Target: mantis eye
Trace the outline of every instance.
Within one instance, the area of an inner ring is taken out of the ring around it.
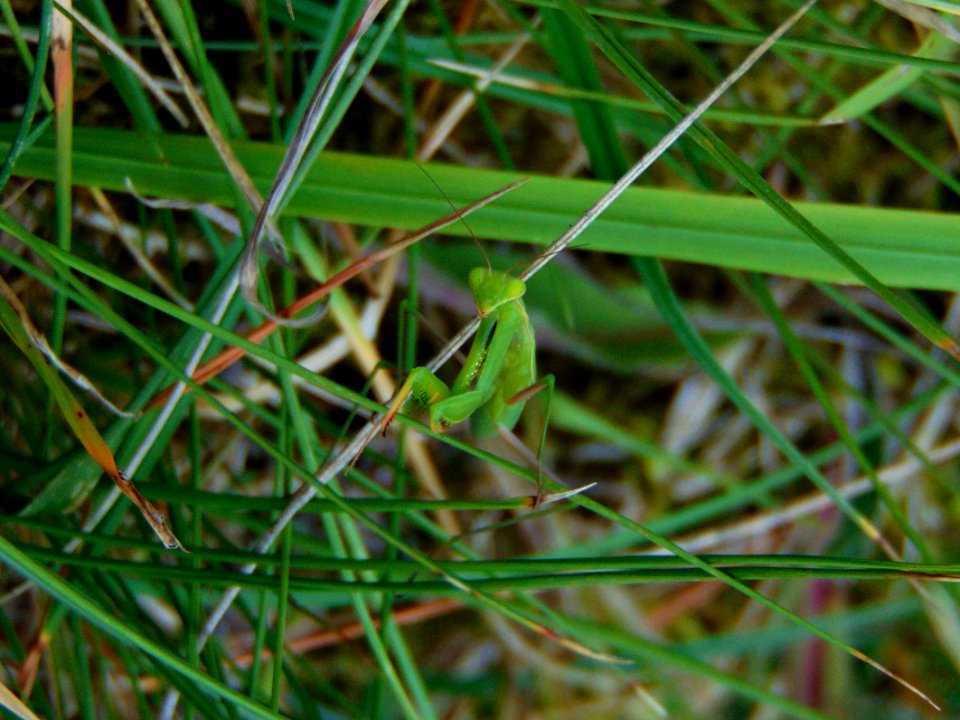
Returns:
[[[490,270],[482,267],[478,267],[471,270],[468,277],[468,283],[472,291],[475,295],[488,279],[492,273]]]

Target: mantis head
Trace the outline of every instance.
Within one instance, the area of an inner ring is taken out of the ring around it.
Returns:
[[[479,315],[485,317],[507,303],[517,300],[525,293],[525,283],[510,275],[483,267],[471,269],[468,279],[469,284],[475,299]]]

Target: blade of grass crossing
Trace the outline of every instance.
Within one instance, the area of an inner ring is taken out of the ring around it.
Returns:
[[[393,4],[389,12],[371,39],[367,52],[358,60],[356,69],[335,98],[334,102],[317,126],[314,136],[285,195],[284,199],[278,207],[277,213],[285,207],[286,201],[290,199],[298,189],[320,153],[326,146],[333,134],[339,126],[351,104],[362,88],[364,80],[369,74],[396,30],[409,4],[409,0],[402,0]]]
[[[855,400],[865,411],[872,421],[880,423],[889,434],[920,462],[925,471],[938,480],[943,488],[953,489],[951,482],[944,472],[934,464],[925,451],[891,419],[890,414],[884,411],[865,394],[849,384],[828,359],[813,353],[812,349],[806,348],[808,361],[817,367],[818,371],[828,378],[846,394]],[[910,530],[908,536],[927,561],[933,561],[933,556],[920,536],[912,532],[912,526],[908,525],[904,531]],[[920,411],[928,411],[945,397],[930,397],[930,403]]]
[[[411,690],[407,688],[396,669],[391,653],[390,643],[386,643],[376,628],[370,608],[378,603],[376,597],[366,597],[360,593],[354,593],[351,597],[357,616],[365,630],[365,638],[394,697],[405,715],[412,719],[433,717],[432,706],[428,705],[417,708],[414,704],[414,698],[426,696],[425,686],[419,673],[406,678],[420,687]],[[315,469],[320,466],[313,449],[321,445],[299,404],[299,397],[288,373],[282,373],[281,378],[286,399],[285,406],[288,410],[301,451],[308,467]],[[360,529],[348,517],[338,518],[324,518],[327,535],[334,545],[335,552],[339,557],[367,559],[368,554]],[[345,572],[342,577],[354,582],[363,577],[351,572]],[[290,528],[288,524],[281,537],[289,537]]]
[[[317,153],[325,146],[329,136],[318,132],[321,121],[338,123],[343,115],[329,115],[328,108],[336,94],[361,39],[385,5],[387,0],[370,0],[352,26],[315,88],[308,107],[285,154],[267,196],[257,212],[257,216],[243,253],[239,274],[241,291],[248,304],[279,324],[291,327],[302,326],[316,320],[318,315],[298,321],[283,319],[275,315],[260,302],[258,295],[259,253],[260,243],[264,232],[273,226],[276,218],[305,175]],[[366,57],[370,64],[357,69],[353,79],[366,75],[380,50],[375,42]],[[393,23],[390,27],[391,33],[406,7],[406,2],[398,2],[392,12]],[[343,93],[352,98],[351,88],[347,87]],[[380,38],[384,33],[385,28],[381,28]]]
[[[357,0],[353,2],[337,2],[326,12],[317,15],[313,19],[327,18],[326,23],[318,22],[322,30],[316,34],[322,42],[309,75],[304,83],[304,88],[316,90],[331,61],[334,52],[347,36],[352,23],[352,18],[356,18],[362,12],[363,0]],[[304,120],[313,99],[313,93],[305,91],[301,95],[294,112],[290,116],[283,140],[284,145],[290,145],[293,141],[298,128]],[[278,20],[275,6],[273,20]],[[266,10],[271,10],[268,1]],[[297,28],[297,22],[292,25]]]
[[[166,1],[156,3],[156,8],[170,32],[177,47],[181,48],[194,75],[198,79],[204,95],[206,104],[214,118],[217,126],[227,137],[243,138],[246,134],[231,97],[215,69],[208,59],[204,42],[192,3]],[[141,5],[141,9],[146,16],[145,6]]]
[[[515,166],[502,133],[498,127],[489,103],[484,93],[477,93],[475,99],[476,108],[492,146],[502,167],[513,170]],[[452,56],[461,62],[464,58],[456,32],[445,13],[445,6],[437,0],[428,0],[428,4],[436,20]]]
[[[719,670],[700,658],[700,655],[676,648],[658,644],[638,635],[628,635],[619,628],[614,628],[587,620],[573,619],[572,623],[582,631],[615,648],[620,652],[638,657],[654,673],[666,666],[713,682],[740,696],[778,710],[785,715],[806,720],[835,720],[835,718],[803,705],[796,701],[777,695],[773,690],[759,686],[731,673]],[[703,717],[700,713],[687,707],[680,711],[672,713],[668,717]],[[763,710],[759,710],[750,717],[763,717]],[[682,693],[674,684],[669,687]]]
[[[822,293],[843,308],[875,333],[916,362],[943,378],[955,387],[960,387],[960,373],[956,369],[945,364],[937,357],[920,347],[910,339],[904,336],[883,320],[853,301],[840,290],[824,283],[817,282],[813,284]]]
[[[654,151],[643,158],[628,175],[624,176],[604,198],[551,246],[551,250],[562,249],[619,193],[651,162],[653,158],[689,125],[719,93],[722,87],[710,95],[708,101],[703,103],[662,142]],[[365,447],[372,435],[379,431],[379,422],[374,420],[354,437],[353,441],[336,456],[324,469],[313,485],[302,494],[298,493],[287,508],[283,522],[294,513],[319,489],[323,490],[348,463]],[[476,320],[466,326],[429,365],[435,367],[447,359],[453,350],[468,338],[476,328]],[[501,612],[533,630],[542,633],[545,629],[497,603]],[[769,46],[765,44],[752,53],[747,60],[729,79],[730,84]],[[547,260],[542,257],[527,268],[521,277],[530,278]],[[446,573],[440,574],[457,588],[468,589],[460,580]],[[476,590],[469,590],[472,597],[490,602],[490,598],[477,595]],[[780,27],[780,32],[784,31],[789,24]],[[586,648],[581,647],[578,651],[586,653]],[[557,639],[555,634],[550,636]],[[795,20],[797,15],[790,19]]]
[[[755,199],[632,186],[588,231],[590,251],[652,256],[853,284],[857,279]],[[796,203],[817,224],[834,229],[848,250],[871,264],[885,282],[895,287],[960,290],[960,263],[949,239],[960,232],[957,215],[836,204]],[[221,203],[234,202],[228,179],[206,139],[172,134],[146,144],[137,132],[77,128],[75,183],[125,191],[124,174],[151,193]],[[398,226],[414,229],[450,211],[446,203],[422,195],[422,172],[413,162],[326,152],[301,190],[290,202],[291,213],[369,225],[382,224],[385,214]],[[555,236],[578,218],[574,210],[592,202],[607,187],[595,181],[534,177],[527,186],[470,220],[476,234],[535,244]],[[428,168],[459,205],[518,178],[514,174],[439,164]],[[237,143],[235,151],[259,183],[269,182],[280,156],[277,147],[262,143]],[[25,177],[51,179],[56,155],[50,137],[41,137],[21,155],[17,168]],[[171,165],[196,168],[172,171],[156,158],[165,155]],[[8,138],[16,129],[0,124],[0,137]],[[467,235],[463,229],[452,225],[449,234]]]
[[[64,264],[79,272],[126,294],[197,329],[208,333],[230,344],[235,344],[304,380],[364,408],[382,411],[382,407],[363,396],[313,373],[264,347],[255,345],[193,313],[187,311],[103,270],[98,266],[60,251],[54,246],[44,243],[27,231],[8,215],[0,210],[0,226],[25,243],[66,278],[77,294],[78,301],[104,320],[115,326],[127,337],[136,343],[159,365],[175,376],[183,376],[180,367],[171,361],[166,352],[158,347],[137,328],[118,315],[84,284],[78,281],[63,268]],[[201,396],[210,403],[230,422],[273,457],[281,462],[290,462],[286,458],[208,393],[201,390]],[[516,466],[453,438],[441,436],[444,441],[485,461],[499,463],[515,472],[525,472]],[[0,255],[15,264],[19,262],[18,258],[0,248]],[[312,477],[296,465],[290,464],[304,478]],[[425,427],[401,417],[400,422],[409,422],[423,432]],[[183,378],[196,391],[201,388],[187,378]]]
[[[932,555],[920,533],[912,526],[866,456],[837,410],[806,357],[808,351],[793,333],[762,278],[753,273],[748,280],[748,291],[774,321],[782,338],[811,389],[844,443],[872,484],[874,489],[900,529],[926,559],[932,559]],[[960,666],[960,645],[956,642],[960,635],[960,618],[955,595],[944,588],[922,584],[914,579],[911,583],[923,601],[924,610],[955,666]],[[901,555],[874,527],[874,539],[889,557],[899,560]],[[926,464],[930,464],[924,453],[911,442],[909,438],[904,438],[906,446]],[[873,413],[885,421],[883,413]],[[899,428],[894,427],[894,431],[900,435]]]
[[[110,86],[116,89],[139,129],[158,134],[162,132],[163,126],[146,91],[131,69],[98,46],[99,59],[110,81]],[[122,44],[122,40],[107,8],[102,0],[86,0],[84,7],[91,21],[105,34],[118,44]]]

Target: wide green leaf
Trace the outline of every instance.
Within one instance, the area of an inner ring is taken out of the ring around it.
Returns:
[[[581,247],[591,251],[658,257],[842,283],[854,282],[854,277],[757,199],[637,187],[629,191],[583,235]],[[798,202],[793,206],[885,284],[901,287],[960,290],[960,217],[920,211]],[[74,137],[74,183],[123,191],[128,180],[139,194],[226,205],[234,201],[229,179],[208,140],[190,136],[146,136],[130,131],[77,128]],[[287,214],[413,229],[449,212],[449,206],[413,161],[339,153],[323,153],[286,209]],[[546,244],[562,232],[606,189],[605,183],[534,176],[525,186],[472,218],[469,225],[478,235],[523,243]],[[431,164],[424,167],[457,206],[520,178],[519,174]],[[268,187],[284,151],[281,146],[251,142],[234,142],[236,153],[261,189]],[[14,173],[24,178],[52,179],[55,149],[47,134],[22,154]],[[15,128],[0,125],[0,153],[7,153]],[[449,232],[466,235],[467,229],[454,226]]]

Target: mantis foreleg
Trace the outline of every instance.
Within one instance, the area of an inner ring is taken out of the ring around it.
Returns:
[[[489,404],[497,405],[497,409],[489,411],[502,415],[509,399],[515,392],[511,383],[503,384],[503,371],[510,366],[512,344],[526,317],[519,305],[508,305],[495,314],[484,319],[473,342],[466,361],[450,389],[427,368],[415,368],[411,372],[385,416],[384,428],[389,423],[408,397],[419,407],[429,408],[431,430],[442,433],[451,425],[461,422]],[[512,418],[501,418],[500,422],[512,426],[521,408],[509,408]]]

